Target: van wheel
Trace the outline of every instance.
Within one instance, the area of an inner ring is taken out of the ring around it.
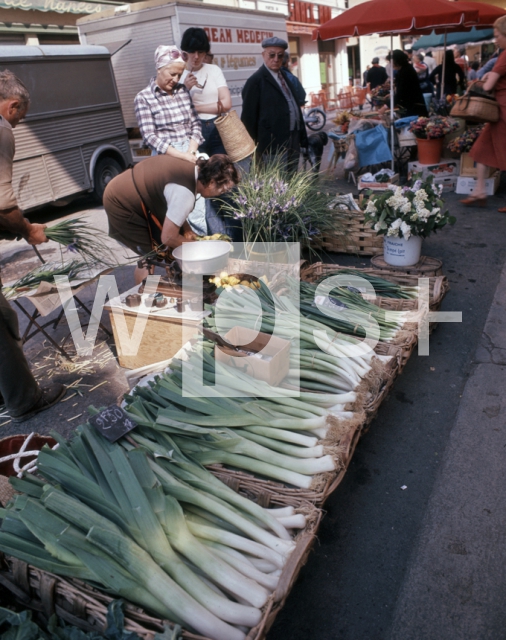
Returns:
[[[105,189],[109,182],[124,170],[117,160],[111,157],[103,157],[96,164],[94,172],[94,197],[100,202],[102,202]]]

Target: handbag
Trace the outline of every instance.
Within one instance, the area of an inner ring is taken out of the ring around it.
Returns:
[[[223,113],[223,104],[218,100],[218,116],[214,122],[220,136],[228,156],[233,163],[238,162],[243,159],[254,153],[256,146],[243,123],[238,116],[235,110],[232,110],[227,113]]]
[[[463,96],[457,99],[450,112],[450,116],[460,118],[477,123],[494,123],[498,121],[500,113],[499,105],[493,94],[484,90],[482,82],[476,82],[471,85]]]

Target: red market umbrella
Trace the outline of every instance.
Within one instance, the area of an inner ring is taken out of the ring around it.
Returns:
[[[492,27],[495,21],[495,20],[505,15],[506,15],[506,10],[498,6],[478,2],[458,1],[455,4],[466,12],[476,10],[478,11],[478,22],[472,26],[479,28]]]
[[[470,3],[452,2],[448,0],[394,0],[370,0],[351,8],[315,29],[313,33],[313,39],[327,40],[336,38],[369,35],[375,33],[385,34],[418,33],[430,32],[434,29],[460,29],[473,26],[478,23],[479,19],[478,3]],[[466,3],[476,6],[465,8]]]
[[[407,33],[415,35],[427,34],[434,30],[445,33],[445,41],[448,32],[465,30],[477,25],[486,26],[493,24],[496,18],[506,13],[497,7],[477,2],[456,2],[448,0],[394,0],[368,0],[346,11],[320,26],[313,31],[313,40],[327,40],[373,34],[389,35]],[[393,76],[391,75],[390,105],[392,128],[393,129]],[[393,156],[393,130],[391,138],[392,152],[392,168],[394,163]],[[443,78],[445,69],[445,61],[443,57]],[[441,94],[443,90],[443,83],[441,83]]]

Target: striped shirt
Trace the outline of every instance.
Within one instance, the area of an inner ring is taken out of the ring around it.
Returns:
[[[138,93],[134,101],[136,117],[144,142],[159,154],[165,154],[169,146],[179,143],[183,143],[190,139],[197,141],[199,145],[203,143],[204,139],[201,132],[201,123],[188,91],[184,85],[178,84],[174,87],[173,94],[168,94],[157,85],[153,77],[148,87]]]

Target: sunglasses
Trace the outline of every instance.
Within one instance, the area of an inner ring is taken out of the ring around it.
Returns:
[[[279,59],[283,59],[284,57],[284,53],[269,53],[268,56],[271,59],[275,59],[273,58]]]

